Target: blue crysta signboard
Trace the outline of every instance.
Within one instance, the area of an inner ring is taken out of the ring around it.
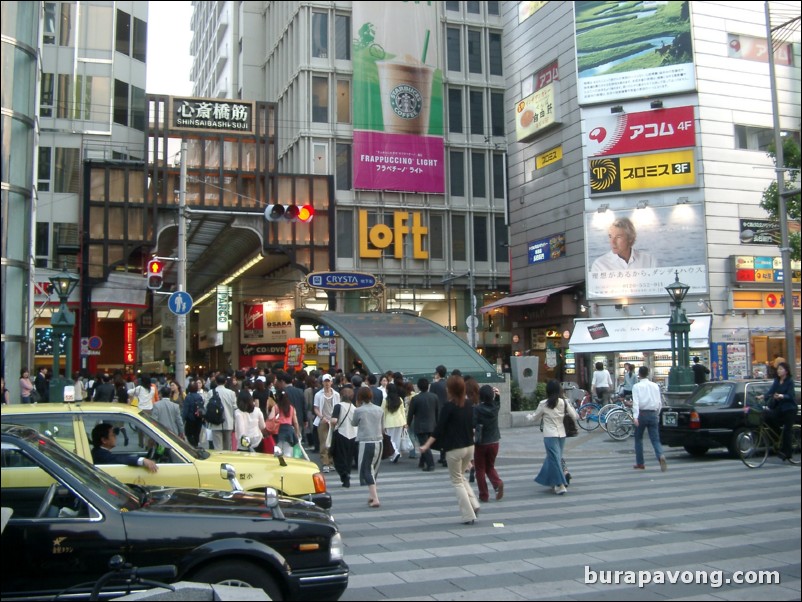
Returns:
[[[355,272],[315,272],[307,275],[307,283],[312,287],[327,290],[353,290],[368,289],[374,287],[377,282],[376,277],[370,274]]]

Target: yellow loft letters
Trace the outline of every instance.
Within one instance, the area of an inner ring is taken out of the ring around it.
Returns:
[[[377,224],[368,229],[368,210],[359,209],[359,234],[360,258],[380,258],[382,250],[394,243],[394,257],[398,259],[403,258],[404,238],[411,233],[413,238],[413,259],[429,259],[428,251],[423,248],[423,238],[428,235],[428,228],[423,226],[421,213],[416,212],[412,213],[412,225],[410,230],[409,219],[409,212],[403,211],[393,212],[393,229],[385,224]]]

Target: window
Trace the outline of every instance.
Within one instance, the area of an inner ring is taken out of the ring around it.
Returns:
[[[491,132],[493,136],[505,136],[504,117],[504,92],[490,92],[491,112]]]
[[[45,117],[52,117],[53,112],[54,92],[54,74],[50,73],[43,73],[41,83],[40,108],[40,116]]]
[[[128,120],[129,104],[128,106],[129,94],[128,89],[129,87],[127,83],[115,79],[114,94],[114,101],[113,118],[114,122],[128,127]]]
[[[468,63],[469,73],[478,74],[482,74],[482,55],[481,32],[474,30],[468,30]]]
[[[131,18],[129,14],[117,9],[116,41],[115,46],[116,51],[126,55],[130,55],[130,42]]]
[[[313,143],[313,173],[316,174],[323,175],[328,174],[328,145],[325,143]]]
[[[489,71],[490,75],[503,76],[501,33],[495,33],[491,32],[489,35],[489,41],[488,45],[489,53]]]
[[[56,43],[56,2],[45,2],[44,12],[43,33],[43,43],[53,45]]]
[[[351,60],[351,21],[350,17],[342,15],[335,15],[335,58],[339,60]]]
[[[40,146],[38,154],[38,178],[37,187],[40,192],[45,192],[50,190],[51,170],[51,161],[52,149],[49,147],[42,147]]]
[[[49,236],[50,226],[48,222],[37,222],[36,225],[35,245],[36,267],[48,267],[49,263]]]
[[[454,11],[458,12],[460,9],[460,2],[458,1],[446,1],[445,4],[446,6],[446,10],[450,11]]]
[[[312,12],[312,58],[328,58],[328,17],[327,13],[317,12]]]
[[[132,85],[131,88],[131,127],[137,130],[145,131],[145,90]]]
[[[351,124],[351,98],[350,81],[345,79],[337,79],[336,82],[337,89],[336,108],[336,119],[338,123]]]
[[[146,62],[147,40],[147,23],[134,17],[134,24],[133,49],[132,56],[133,58],[142,62]]]
[[[763,128],[739,125],[735,125],[736,149],[768,151],[769,147],[774,141],[774,130],[770,128]]]
[[[496,262],[509,262],[508,231],[503,217],[495,217],[494,219],[496,254]]]
[[[56,148],[54,161],[53,192],[60,193],[78,193],[79,189],[80,150],[76,148]]]
[[[59,30],[59,46],[72,47],[75,47],[74,17],[75,5],[67,2],[61,2],[61,8]]]
[[[429,237],[428,235],[430,259],[435,260],[444,260],[444,249],[443,245],[444,235],[444,224],[443,215],[439,214],[430,214],[429,219]]]
[[[480,14],[481,10],[480,7],[481,3],[478,1],[467,1],[466,4],[467,13],[472,14]]]
[[[336,237],[337,257],[350,259],[354,258],[354,246],[353,242],[354,234],[354,215],[352,210],[338,210],[336,222]]]
[[[466,261],[467,257],[466,250],[467,247],[465,234],[466,230],[466,219],[464,215],[460,215],[452,214],[451,218],[452,234],[452,256],[453,261]]]
[[[483,136],[485,135],[484,120],[483,93],[482,91],[471,90],[469,93],[470,130],[470,134]]]
[[[464,197],[465,193],[464,153],[461,151],[449,151],[450,182],[450,194],[453,196]]]
[[[494,153],[492,156],[493,166],[492,164],[493,176],[493,198],[503,199],[505,196],[505,189],[506,179],[504,171],[504,155],[499,153]]]
[[[57,104],[57,117],[67,119],[72,117],[72,104],[73,100],[72,95],[72,76],[64,74],[59,74],[58,77]]]
[[[473,242],[474,260],[478,262],[480,261],[484,262],[488,261],[487,219],[487,216],[474,216],[473,223]]]
[[[312,77],[312,121],[319,123],[328,123],[329,119],[328,114],[328,109],[329,105],[328,98],[328,78],[324,77]]]
[[[473,197],[482,198],[486,196],[485,155],[480,152],[471,152],[472,192]]]
[[[352,190],[352,148],[350,144],[340,143],[336,143],[336,190]]]
[[[97,50],[109,52],[112,50],[112,41],[109,34],[113,27],[113,12],[111,6],[96,6],[91,3],[83,3],[81,10],[80,47],[89,50]]]
[[[447,28],[447,70],[452,71],[461,71],[461,67],[460,30],[455,28]]]
[[[456,133],[463,133],[462,97],[461,90],[457,88],[448,88],[448,108],[449,132]]]
[[[488,15],[500,15],[500,9],[498,0],[492,1],[493,0],[486,2]]]

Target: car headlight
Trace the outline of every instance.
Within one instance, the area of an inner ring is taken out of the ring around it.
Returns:
[[[332,537],[330,544],[330,561],[342,561],[344,554],[344,550],[341,536],[339,532]]]

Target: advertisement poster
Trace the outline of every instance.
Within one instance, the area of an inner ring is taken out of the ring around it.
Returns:
[[[293,321],[291,315],[292,307],[279,306],[274,302],[267,303],[243,304],[243,317],[241,329],[242,340],[251,343],[284,343],[295,334]]]
[[[584,125],[584,145],[588,156],[618,155],[696,146],[694,111],[692,106],[669,109],[599,116],[588,119]]]
[[[386,190],[443,194],[445,190],[443,127],[443,74],[438,62],[438,33],[439,26],[436,3],[410,3],[353,2],[353,112],[354,116],[353,185],[355,189]]]
[[[290,371],[290,373],[303,369],[303,363],[305,347],[305,339],[301,338],[292,338],[287,340],[284,361],[285,370]]]
[[[260,303],[253,304],[243,303],[243,340],[256,341],[262,340],[264,333],[264,305]]]
[[[696,170],[693,149],[677,151],[596,159],[590,159],[588,165],[591,195],[619,192],[634,192],[649,190],[694,187],[696,183]]]
[[[616,211],[594,212],[585,214],[587,280],[587,298],[608,298],[667,297],[666,286],[673,282],[678,271],[680,281],[690,286],[690,295],[707,292],[706,243],[702,205],[685,204],[667,207],[649,207]],[[680,246],[676,241],[684,241]]]
[[[695,90],[695,82],[689,6],[688,1],[642,2],[578,1],[574,2],[579,104],[592,104],[634,98],[654,97]]]
[[[523,99],[516,106],[516,140],[521,141],[530,139],[547,128],[559,122],[557,111],[558,106],[555,100],[557,93],[557,82],[553,82]]]

